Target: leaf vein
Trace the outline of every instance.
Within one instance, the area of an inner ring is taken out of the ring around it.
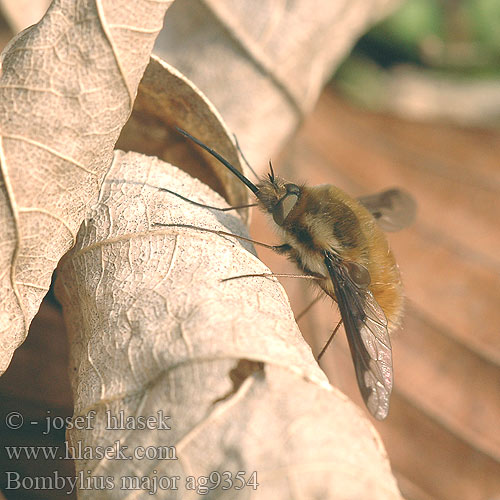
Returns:
[[[44,144],[29,138],[20,135],[12,134],[4,134],[3,137],[9,139],[13,140],[17,140],[28,143],[47,151],[64,160],[67,161],[82,170],[95,176],[98,174],[94,171],[89,169],[74,159]]]
[[[11,209],[16,237],[16,241],[11,260],[10,278],[11,286],[21,311],[25,330],[27,330],[27,316],[15,278],[16,266],[20,249],[19,215],[12,184],[7,168],[3,144],[3,137],[0,136],[0,170],[2,174],[5,187],[7,194],[7,198]]]

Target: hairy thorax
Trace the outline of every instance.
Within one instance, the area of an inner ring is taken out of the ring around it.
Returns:
[[[328,272],[324,263],[324,251],[335,252],[344,261],[360,264],[368,270],[371,280],[369,288],[387,317],[390,331],[399,326],[403,307],[402,288],[399,270],[384,234],[370,213],[356,200],[352,198],[336,187],[328,185],[313,187],[303,187],[301,195],[294,209],[279,230],[284,242],[293,247],[288,256],[307,272],[328,276]],[[330,278],[317,282],[329,296],[336,298]]]

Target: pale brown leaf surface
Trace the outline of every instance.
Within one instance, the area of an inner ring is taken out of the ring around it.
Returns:
[[[179,170],[159,160],[134,153],[117,153],[98,200],[79,232],[76,245],[60,264],[57,286],[71,340],[70,369],[74,375],[75,415],[85,415],[91,410],[98,412],[91,432],[69,431],[70,442],[92,446],[112,444],[117,440],[130,451],[149,445],[175,446],[178,460],[77,460],[77,470],[92,470],[93,475],[114,477],[167,475],[194,476],[207,475],[212,471],[257,471],[259,489],[213,491],[213,498],[362,498],[369,492],[371,499],[400,498],[381,444],[368,421],[348,399],[329,385],[296,327],[284,290],[275,280],[263,278],[220,281],[226,277],[269,271],[252,253],[249,244],[190,228],[153,226],[154,222],[184,224],[245,234],[244,226],[238,216],[197,207],[151,186],[163,186],[199,202],[222,207],[225,201],[204,185]],[[106,429],[106,410],[117,416],[122,409],[125,415],[156,415],[159,410],[171,417],[171,430],[123,431]],[[253,360],[254,369],[241,376],[235,386],[234,370],[242,360]],[[168,498],[196,498],[182,487]],[[123,491],[116,489],[101,494],[101,498],[123,498]],[[80,491],[80,498],[98,498],[97,491]],[[128,491],[129,497],[141,496],[141,492]]]
[[[127,2],[78,2],[61,0],[54,2],[42,20],[16,37],[3,53],[0,87],[0,170],[0,219],[1,223],[0,286],[0,373],[6,369],[16,347],[24,340],[30,323],[48,289],[52,273],[59,259],[72,245],[89,201],[96,195],[102,177],[111,160],[112,151],[120,130],[129,115],[138,84],[145,67],[164,12],[170,2],[134,2],[134,9],[127,8]]]

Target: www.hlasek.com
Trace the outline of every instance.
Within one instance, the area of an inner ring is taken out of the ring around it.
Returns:
[[[164,460],[177,460],[177,454],[175,446],[168,446],[164,445],[154,446],[136,446],[132,448],[122,444],[117,439],[112,445],[106,446],[94,446],[84,445],[80,440],[71,446],[66,440],[63,447],[57,446],[5,446],[6,453],[9,460],[32,459],[73,460]]]
[[[249,487],[255,490],[258,486],[256,470],[249,473],[245,471],[229,472],[212,471],[207,475],[194,476],[164,475],[155,469],[146,476],[93,476],[90,470],[82,470],[75,476],[64,476],[57,471],[47,476],[23,476],[17,471],[5,471],[5,490],[62,490],[69,494],[76,490],[110,490],[116,488],[123,490],[141,490],[153,495],[162,490],[191,490],[203,496],[216,489],[229,490],[239,490]],[[139,460],[174,461],[178,460],[176,447],[167,445],[130,447],[123,444],[118,439],[108,446],[93,446],[85,445],[80,441],[69,443],[65,441],[64,446],[4,446],[9,461],[42,459],[53,460]],[[123,410],[115,415],[106,410],[103,422],[107,431],[163,430],[168,431],[172,429],[169,416],[160,411],[151,416],[125,416]],[[32,421],[25,422],[21,413],[13,411],[7,414],[4,421],[10,430],[20,429],[27,424],[43,426],[43,434],[47,434],[52,430],[68,429],[87,430],[93,429],[96,412],[92,410],[87,415],[64,419],[48,415],[42,422]]]

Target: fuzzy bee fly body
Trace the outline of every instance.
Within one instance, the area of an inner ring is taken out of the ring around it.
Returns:
[[[352,198],[335,186],[329,185],[310,187],[287,183],[273,176],[260,182],[257,186],[259,190],[257,197],[262,208],[271,214],[287,247],[284,249],[290,256],[304,271],[328,276],[328,270],[325,263],[325,255],[332,254],[345,266],[351,280],[360,288],[367,288],[372,292],[385,314],[391,331],[399,326],[402,314],[403,302],[402,288],[399,270],[384,234],[371,213],[358,201]],[[334,286],[330,279],[317,282],[329,296],[335,298]]]
[[[358,385],[366,406],[375,418],[384,419],[388,413],[393,380],[390,334],[400,325],[403,309],[403,292],[399,270],[382,229],[397,230],[408,225],[414,219],[415,203],[411,197],[397,188],[356,200],[332,185],[309,187],[289,183],[275,175],[270,163],[270,173],[255,185],[216,152],[180,128],[181,133],[214,156],[230,170],[255,194],[260,208],[272,216],[284,243],[275,249],[285,254],[307,274],[317,276],[317,282],[323,291],[338,303],[354,364]]]

